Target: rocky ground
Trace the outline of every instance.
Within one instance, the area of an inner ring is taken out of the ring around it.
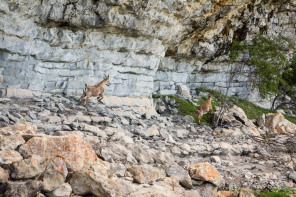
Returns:
[[[79,97],[47,94],[42,94],[31,98],[0,98],[0,173],[0,196],[81,196],[85,195],[104,196],[203,196],[207,197],[216,196],[237,196],[240,190],[241,196],[250,191],[245,187],[254,190],[264,190],[268,188],[292,188],[296,186],[296,144],[295,125],[289,123],[279,114],[262,116],[258,121],[248,119],[240,108],[234,106],[223,117],[224,121],[229,123],[227,127],[215,128],[205,125],[197,125],[192,117],[167,113],[163,115],[138,112],[127,106],[107,107],[102,103],[90,102],[86,108],[79,103]]]

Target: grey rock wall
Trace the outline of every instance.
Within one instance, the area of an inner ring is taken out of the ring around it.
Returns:
[[[110,74],[110,86],[106,88],[106,94],[117,96],[138,97],[149,97],[154,91],[163,94],[172,94],[176,92],[176,85],[186,84],[192,89],[203,86],[224,92],[225,82],[229,65],[225,57],[233,41],[248,40],[252,39],[253,35],[261,31],[270,36],[284,35],[295,41],[296,0],[281,1],[221,0],[210,1],[156,0],[147,0],[143,1],[133,0],[66,0],[60,1],[50,0],[36,1],[8,0],[0,2],[0,74],[4,78],[0,88],[10,87],[52,92],[81,93],[85,83],[92,85],[102,80],[104,74]],[[257,97],[249,91],[248,84],[245,80],[239,79],[232,86],[231,94],[244,98]]]

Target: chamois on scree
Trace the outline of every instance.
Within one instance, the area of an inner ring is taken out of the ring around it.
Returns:
[[[212,96],[213,95],[209,94],[207,100],[205,101],[206,102],[197,107],[196,111],[198,114],[198,121],[200,125],[200,121],[204,114],[211,110],[213,112],[211,101],[212,101]]]
[[[97,84],[93,86],[89,86],[86,84],[85,83],[85,87],[83,91],[83,95],[81,96],[80,100],[81,102],[84,98],[85,99],[84,106],[86,106],[86,104],[88,101],[90,97],[97,97],[97,99],[100,103],[103,98],[104,88],[105,85],[109,86],[109,75],[104,75],[104,79],[100,82]]]

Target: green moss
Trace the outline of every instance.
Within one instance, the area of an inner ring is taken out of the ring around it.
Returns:
[[[268,140],[269,139],[267,135],[261,135],[264,140]]]

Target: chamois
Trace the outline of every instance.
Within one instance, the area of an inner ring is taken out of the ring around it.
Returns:
[[[198,114],[198,121],[200,125],[200,121],[204,114],[211,110],[213,112],[211,101],[212,101],[212,96],[213,95],[209,94],[207,100],[205,101],[206,102],[197,107],[196,111]]]
[[[90,97],[97,97],[97,99],[100,103],[103,98],[104,88],[105,85],[109,86],[109,74],[108,76],[104,75],[104,79],[102,81],[97,84],[93,86],[87,86],[87,84],[85,84],[85,87],[83,91],[83,95],[81,96],[80,101],[82,101],[82,99],[85,99],[84,106],[86,106],[86,104],[88,101]]]

